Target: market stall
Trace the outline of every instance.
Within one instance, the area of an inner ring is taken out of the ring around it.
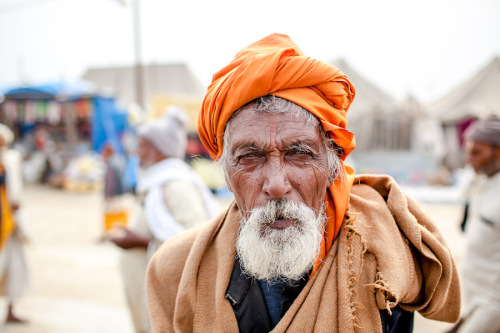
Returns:
[[[92,85],[86,82],[66,83],[60,82],[42,85],[17,87],[4,91],[4,100],[0,105],[0,121],[10,127],[16,135],[16,147],[24,154],[28,167],[27,178],[51,182],[58,187],[63,185],[58,183],[65,169],[71,160],[84,155],[92,156],[100,152],[104,145],[111,144],[117,152],[123,154],[124,150],[121,137],[128,127],[126,113],[117,106],[114,98],[97,94],[93,89]]]

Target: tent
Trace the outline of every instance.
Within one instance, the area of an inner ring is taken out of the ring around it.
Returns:
[[[463,149],[463,145],[464,133],[468,126],[476,120],[492,114],[500,115],[500,57],[495,57],[484,67],[479,72],[437,101],[431,104],[428,108],[429,112],[437,117],[441,122],[445,132],[447,151],[444,164],[452,170],[463,166],[464,162]]]
[[[357,152],[376,149],[387,150],[401,150],[410,149],[411,145],[411,116],[401,112],[399,104],[394,98],[369,81],[355,70],[344,60],[340,59],[332,64],[346,74],[355,87],[356,91],[356,96],[352,104],[347,113],[348,119],[348,129],[356,134]]]
[[[471,118],[483,118],[491,114],[496,114],[500,116],[500,57],[495,57],[482,69],[475,75],[463,83],[439,100],[429,106],[429,112],[440,118],[444,125],[457,124]]]
[[[356,91],[356,96],[348,112],[348,117],[351,119],[356,120],[375,112],[385,113],[383,114],[398,112],[398,103],[394,98],[382,90],[376,85],[368,80],[347,63],[343,58],[331,63],[340,69],[345,74],[346,74],[355,87]]]
[[[389,174],[402,183],[410,183],[419,184],[427,182],[437,170],[437,162],[440,151],[435,151],[436,141],[428,138],[430,125],[436,125],[416,99],[410,96],[405,101],[400,102],[368,80],[351,67],[347,62],[342,59],[332,63],[348,76],[356,90],[356,96],[347,113],[348,121],[347,129],[356,134],[356,148],[352,154],[352,160],[348,163],[354,163],[358,172]],[[425,127],[427,136],[424,137],[420,131],[421,127]],[[440,132],[436,130],[437,134],[432,133],[432,139]],[[428,149],[429,145],[433,149]]]

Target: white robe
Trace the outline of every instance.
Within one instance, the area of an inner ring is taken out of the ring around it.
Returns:
[[[162,187],[165,183],[175,180],[181,180],[193,184],[198,190],[202,197],[203,202],[207,215],[207,220],[215,216],[219,211],[219,206],[211,193],[201,179],[191,167],[181,160],[176,158],[167,158],[148,168],[140,178],[138,186],[138,192],[145,194],[145,211],[149,227],[154,236],[162,242],[184,231],[184,226],[177,222],[166,207]]]
[[[463,266],[462,278],[465,300],[463,311],[463,317],[469,317],[465,322],[460,332],[500,332],[500,196],[500,172],[492,177],[478,176],[472,182],[469,194],[470,207],[466,229],[467,244]]]

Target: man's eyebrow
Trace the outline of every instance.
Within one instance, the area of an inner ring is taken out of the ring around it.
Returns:
[[[238,152],[245,151],[259,151],[263,150],[263,149],[254,144],[243,144],[239,145],[232,150],[233,154]]]
[[[312,145],[306,142],[300,141],[301,142],[297,142],[293,143],[285,148],[286,151],[294,150],[311,151],[315,150],[315,146],[317,145]]]

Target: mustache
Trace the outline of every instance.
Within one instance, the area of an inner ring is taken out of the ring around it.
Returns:
[[[272,199],[268,201],[266,205],[257,207],[249,211],[250,215],[254,213],[259,213],[263,222],[273,222],[279,219],[285,219],[296,220],[300,219],[300,214],[298,214],[299,210],[306,208],[313,209],[304,205],[306,204],[291,201],[287,199]]]
[[[264,212],[263,216],[268,222],[272,222],[279,219],[288,219],[292,218],[291,214],[289,213],[287,208],[290,204],[290,201],[283,199],[273,199],[268,202],[264,208]]]

